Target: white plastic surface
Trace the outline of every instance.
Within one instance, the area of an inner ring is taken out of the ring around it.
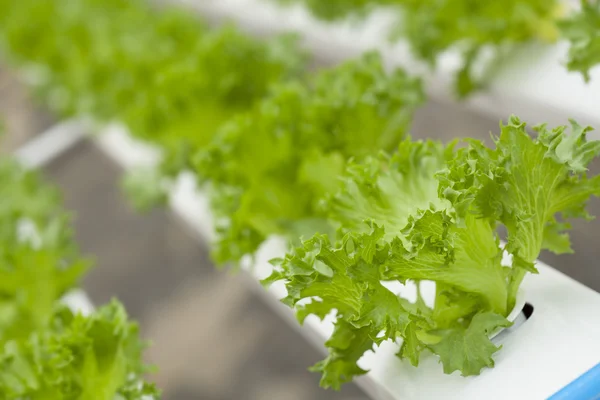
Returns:
[[[436,399],[478,400],[483,399],[545,399],[589,369],[600,361],[600,295],[559,272],[538,262],[539,275],[526,277],[523,286],[526,301],[534,306],[533,316],[516,330],[502,337],[503,348],[495,355],[496,368],[484,370],[480,376],[464,378],[456,374],[450,375],[443,374],[441,365],[434,356],[424,357],[418,369],[396,358],[397,345],[386,342],[373,353],[368,353],[358,364],[371,372],[357,382],[375,399],[423,400]],[[206,198],[195,190],[193,178],[181,178],[174,189],[176,201],[171,207],[194,231],[207,240],[213,239],[211,224],[212,219]],[[124,130],[109,129],[99,139],[104,150],[119,148],[121,154],[128,154],[133,158],[143,159],[144,147],[136,147],[136,141],[127,136]],[[270,272],[269,259],[284,255],[286,243],[273,237],[259,251],[256,264],[245,268],[257,279],[265,278]],[[332,319],[328,318],[323,323],[316,318],[309,317],[301,330],[310,340],[324,342],[332,331]],[[270,291],[273,307],[281,312],[288,312],[276,299],[285,296],[285,286],[275,284]]]
[[[83,138],[86,131],[85,124],[77,120],[70,120],[54,126],[38,135],[17,150],[15,156],[20,163],[29,168],[36,168],[48,163],[76,144]]]
[[[396,22],[392,13],[382,10],[376,11],[364,22],[354,20],[331,23],[317,20],[300,6],[280,7],[275,0],[176,0],[210,17],[222,20],[233,19],[250,31],[267,34],[278,32],[296,31],[301,33],[306,47],[315,54],[322,55],[333,61],[355,57],[368,50],[379,49],[390,66],[401,66],[414,73],[424,75],[428,94],[441,101],[453,101],[452,80],[460,59],[457,53],[450,51],[439,56],[437,69],[433,71],[412,56],[407,43],[401,42],[391,45],[387,39],[390,25]],[[532,123],[548,122],[551,126],[565,124],[568,118],[575,118],[581,123],[600,127],[600,67],[591,71],[591,82],[586,84],[580,74],[567,71],[565,65],[568,45],[565,41],[552,46],[537,44],[526,45],[515,51],[506,58],[484,92],[476,94],[464,104],[469,108],[487,114],[499,120],[515,114]],[[569,0],[572,5],[578,2]]]

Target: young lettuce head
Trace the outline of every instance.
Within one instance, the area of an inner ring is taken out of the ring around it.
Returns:
[[[581,72],[587,82],[590,78],[589,70],[600,63],[600,0],[581,0],[581,12],[575,13],[560,22],[559,26],[562,36],[571,43],[568,55],[567,66],[570,71],[577,71]]]
[[[141,358],[143,345],[140,341],[137,326],[129,321],[122,306],[115,301],[88,316],[73,313],[61,304],[62,297],[76,287],[89,265],[79,254],[73,241],[68,215],[60,206],[60,198],[55,188],[45,184],[35,172],[27,171],[11,159],[0,159],[0,288],[0,398],[9,400],[28,399],[36,400],[89,399],[107,400],[126,399],[151,399],[143,395],[158,394],[154,386],[143,383],[141,375],[145,370]]]
[[[319,211],[318,199],[338,189],[338,177],[343,171],[348,158],[360,159],[377,153],[382,149],[390,150],[396,147],[409,128],[414,110],[424,101],[420,81],[399,70],[387,74],[378,55],[369,54],[362,58],[319,73],[310,83],[292,82],[275,87],[271,96],[247,113],[239,116],[219,133],[207,151],[199,153],[196,171],[201,181],[210,184],[219,237],[216,253],[217,262],[238,261],[243,255],[253,253],[269,235],[282,235],[292,238],[331,230],[330,225]]]
[[[57,300],[77,284],[86,270],[89,263],[81,257],[73,244],[68,215],[60,208],[60,198],[55,188],[43,183],[37,174],[26,170],[10,159],[2,158],[0,162],[0,196],[3,200],[0,204],[0,284],[0,348],[9,340],[23,337],[33,330],[46,326]]]
[[[312,369],[322,373],[322,386],[335,388],[366,372],[356,365],[363,354],[387,339],[402,341],[398,356],[417,366],[424,350],[438,355],[447,374],[457,370],[463,375],[478,375],[482,368],[494,366],[493,355],[498,349],[489,339],[490,334],[511,324],[506,318],[515,305],[517,292],[526,273],[537,273],[534,264],[542,248],[558,253],[570,252],[568,218],[588,217],[584,207],[591,195],[600,196],[600,176],[588,177],[585,168],[600,151],[600,142],[585,140],[589,130],[572,122],[572,132],[568,135],[565,127],[549,129],[544,125],[534,128],[538,136],[533,140],[519,118],[511,117],[490,149],[477,140],[467,140],[466,147],[458,148],[456,142],[446,146],[438,142],[405,140],[394,154],[348,165],[340,192],[327,200],[328,216],[339,223],[339,239],[335,241],[324,235],[316,235],[295,249],[282,260],[275,260],[275,270],[265,283],[284,280],[288,294],[284,302],[295,309],[301,323],[310,314],[322,318],[334,311],[336,316],[335,331],[327,343],[330,355]],[[436,285],[435,300],[430,308],[419,293],[416,302],[409,302],[389,290],[384,283],[433,281]],[[507,228],[507,243],[502,246],[498,230],[501,225]],[[501,261],[505,252],[512,256],[512,265],[506,267]]]
[[[67,308],[58,306],[50,318],[47,328],[35,331],[27,337],[7,342],[0,351],[0,394],[6,400],[29,399],[60,400],[64,399],[125,400],[155,399],[160,395],[154,386],[141,382],[141,376],[147,369],[141,361],[141,354],[145,345],[139,339],[139,331],[137,325],[129,321],[125,311],[118,302],[114,301],[99,309],[89,316],[75,314]]]

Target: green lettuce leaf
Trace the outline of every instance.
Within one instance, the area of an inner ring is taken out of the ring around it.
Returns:
[[[453,329],[438,331],[433,331],[432,334],[440,336],[440,341],[430,346],[434,352],[439,355],[444,368],[444,372],[449,374],[455,371],[461,371],[463,376],[478,375],[483,367],[493,367],[494,365],[492,354],[501,349],[492,343],[488,336],[500,327],[509,327],[511,324],[501,315],[486,312],[476,314],[467,328],[459,327]]]
[[[345,175],[340,180],[343,189],[328,198],[327,208],[331,210],[331,217],[342,224],[345,229],[356,231],[369,228],[363,221],[368,220],[380,225],[385,225],[387,235],[396,235],[405,228],[411,215],[420,209],[427,209],[431,206],[435,208],[446,209],[450,203],[437,197],[438,182],[433,175],[445,166],[445,160],[452,156],[452,145],[446,149],[439,143],[431,141],[414,142],[409,138],[400,143],[393,155],[383,153],[375,157],[370,157],[362,162],[350,162]]]
[[[325,344],[329,352],[329,356],[312,367],[310,371],[322,373],[321,386],[325,388],[332,388],[336,390],[340,389],[342,384],[352,381],[355,376],[359,376],[368,373],[356,365],[357,362],[365,353],[373,348],[374,343],[370,336],[373,334],[371,327],[356,328],[343,320],[339,320],[336,324],[335,330],[332,336]]]
[[[89,263],[84,260],[69,260],[61,253],[54,250],[34,250],[27,246],[20,246],[12,249],[12,254],[0,263],[0,346],[8,340],[26,336],[32,331],[45,327],[57,301],[69,290],[73,289],[87,269]]]

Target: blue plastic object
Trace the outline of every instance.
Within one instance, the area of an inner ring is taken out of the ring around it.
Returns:
[[[600,363],[566,386],[547,400],[600,400]]]

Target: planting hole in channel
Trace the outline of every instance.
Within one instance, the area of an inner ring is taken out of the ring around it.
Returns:
[[[529,303],[525,303],[525,304],[522,310],[522,314],[524,315],[526,320],[528,320],[532,315],[534,311],[534,306]]]
[[[511,331],[511,332],[515,330],[529,319],[532,315],[534,311],[534,306],[529,303],[525,303],[521,311],[515,319],[513,325],[506,331]]]
[[[495,335],[491,337],[492,342],[499,344],[503,341],[503,339],[509,335],[514,332],[522,325],[533,315],[534,309],[533,305],[529,303],[525,303],[521,311],[518,315],[513,322],[513,325],[506,329],[501,330],[500,332]]]

